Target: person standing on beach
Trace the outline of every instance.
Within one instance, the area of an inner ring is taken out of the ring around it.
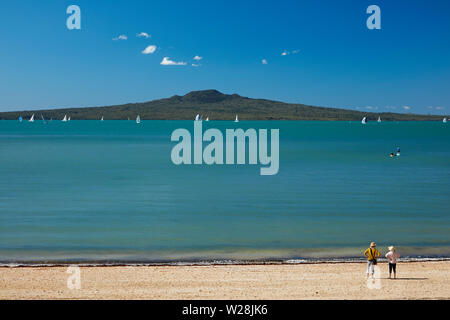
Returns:
[[[394,279],[396,279],[396,267],[397,259],[401,256],[395,251],[395,247],[394,246],[390,246],[388,247],[389,251],[385,256],[388,260],[389,264],[389,279],[391,279],[391,274],[393,271],[394,275]]]
[[[369,273],[371,273],[372,277],[374,277],[374,271],[375,267],[374,267],[377,263],[377,259],[380,255],[380,253],[376,248],[376,243],[372,241],[369,248],[365,250],[364,255],[368,260],[367,267],[367,278],[369,277]]]

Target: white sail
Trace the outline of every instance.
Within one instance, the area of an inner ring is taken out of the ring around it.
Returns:
[[[443,121],[443,123],[447,123],[447,118],[444,118]]]
[[[71,119],[70,115],[67,120],[70,121]]]
[[[377,123],[378,121],[379,123],[382,122],[381,117],[378,117]]]
[[[234,122],[239,122],[238,116],[237,114]]]
[[[363,117],[362,121],[361,122],[362,124],[366,124],[367,122],[366,117]]]
[[[195,121],[200,121],[200,116],[198,113],[195,118]]]
[[[205,121],[209,121],[209,117],[207,117]]]
[[[140,124],[139,123],[141,122],[141,119],[139,115],[138,115],[136,119],[136,123]]]
[[[66,114],[62,120],[62,122],[67,122],[67,117]]]
[[[34,122],[34,113],[29,120],[29,122]]]
[[[102,116],[100,121],[104,121],[104,117]]]

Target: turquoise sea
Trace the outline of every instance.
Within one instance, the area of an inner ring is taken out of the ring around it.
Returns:
[[[259,175],[260,165],[173,165],[170,156],[174,143],[170,141],[171,132],[178,127],[193,130],[193,121],[143,121],[139,125],[132,121],[72,121],[65,123],[60,121],[42,122],[0,121],[0,262],[4,264],[19,263],[139,263],[269,261],[299,261],[311,259],[344,259],[359,258],[370,241],[376,241],[381,252],[387,252],[387,246],[393,244],[404,257],[450,257],[450,126],[440,122],[370,122],[366,125],[356,122],[260,121],[217,121],[203,122],[203,128],[218,128],[224,132],[226,128],[278,128],[280,132],[280,169],[276,176]],[[401,146],[401,157],[391,158],[387,155]]]

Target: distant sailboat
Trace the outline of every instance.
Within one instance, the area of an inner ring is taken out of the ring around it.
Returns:
[[[138,115],[136,119],[136,123],[139,124],[141,121],[141,119],[139,115]]]
[[[21,122],[23,121],[22,117],[20,116],[19,115],[18,121]]]
[[[363,117],[362,121],[361,122],[362,124],[366,124],[367,122],[366,117]]]
[[[444,118],[443,121],[443,123],[447,123],[447,118]]]
[[[378,117],[378,118],[377,122],[380,123],[382,122],[381,117]]]
[[[46,122],[42,114],[41,113],[41,117],[44,124],[46,124]]]
[[[209,121],[209,117],[207,117],[205,121]]]
[[[68,121],[72,120],[71,119],[70,115],[67,120]]]
[[[104,117],[102,116],[100,121],[104,121]]]
[[[67,117],[66,114],[62,120],[62,122],[67,122],[68,120],[67,121]]]
[[[34,122],[34,113],[29,120],[29,122]]]
[[[239,122],[238,116],[237,114],[234,122]]]
[[[200,121],[200,116],[198,113],[195,118],[195,121]]]

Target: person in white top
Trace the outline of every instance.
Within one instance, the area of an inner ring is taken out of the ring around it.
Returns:
[[[396,251],[394,246],[390,246],[388,247],[389,251],[385,256],[388,260],[389,264],[389,279],[391,279],[391,275],[393,271],[394,274],[394,280],[396,277],[396,266],[397,260],[400,256]]]

